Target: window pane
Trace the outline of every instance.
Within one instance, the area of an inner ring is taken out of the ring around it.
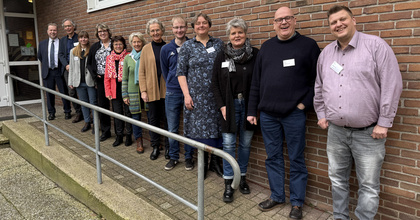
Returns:
[[[31,1],[27,0],[7,0],[3,1],[4,8],[4,12],[23,13],[33,14],[33,5],[32,0]]]
[[[34,24],[34,19],[32,18],[5,17],[6,25],[6,37],[7,35],[9,61],[37,61],[36,50],[36,40]]]
[[[39,99],[41,98],[39,89],[28,85],[22,82],[15,80],[13,80],[14,93],[15,101],[25,101],[30,100]],[[19,77],[37,84],[39,84],[39,75],[38,66],[36,65],[31,65],[29,66],[10,66],[10,73]]]

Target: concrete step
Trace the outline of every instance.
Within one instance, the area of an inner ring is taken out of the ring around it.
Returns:
[[[0,133],[0,145],[8,145],[9,144],[9,140],[4,134]]]

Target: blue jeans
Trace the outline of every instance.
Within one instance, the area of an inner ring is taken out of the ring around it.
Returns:
[[[241,177],[246,175],[249,158],[251,141],[253,136],[254,131],[245,129],[245,121],[247,116],[245,114],[245,100],[234,99],[235,113],[235,118],[236,126],[238,131],[235,133],[222,133],[223,141],[223,150],[228,153],[235,159],[236,143],[236,137],[239,132],[238,160],[237,158],[241,173]],[[224,174],[223,179],[233,179],[233,171],[231,165],[225,160],[223,160],[223,164]]]
[[[174,133],[178,134],[178,132],[180,121],[180,115],[183,110],[184,102],[184,97],[182,93],[180,94],[172,92],[166,92],[165,101],[166,116],[168,125],[168,131]],[[173,139],[168,138],[169,142],[169,153],[170,159],[175,160],[179,160],[179,154],[180,150],[179,146],[179,142]],[[185,159],[190,159],[193,155],[193,148],[189,145],[184,144],[185,155]]]
[[[80,84],[76,89],[78,96],[79,100],[89,103],[93,105],[97,105],[97,96],[95,87],[90,87],[85,83],[80,83]],[[85,123],[89,123],[90,121],[90,110],[88,107],[82,106],[82,110],[83,116]],[[92,113],[92,117],[93,119],[93,115]]]
[[[359,185],[358,196],[359,196],[355,214],[360,219],[374,219],[378,208],[380,187],[380,173],[385,154],[385,143],[386,139],[373,139],[371,136],[374,126],[361,130],[352,130],[329,123],[327,146],[327,152],[329,163],[329,169],[328,171],[332,186],[333,210],[334,218],[349,219],[349,184],[348,182],[352,166],[353,158],[355,163],[357,177]]]
[[[271,116],[263,112],[260,115],[260,124],[267,155],[267,158],[265,162],[271,193],[271,199],[278,202],[285,202],[285,192],[284,188],[285,176],[285,166],[283,154],[283,143],[284,135],[287,142],[287,146],[290,165],[290,182],[289,186],[290,194],[290,201],[292,206],[302,206],[304,202],[305,198],[308,173],[306,168],[304,155],[305,143],[305,131],[306,117],[305,112],[297,108],[291,113],[285,117],[280,118]]]
[[[142,128],[137,126],[133,124],[132,123],[132,128],[135,139],[136,140],[141,137],[142,137]],[[133,119],[138,120],[136,121],[141,121],[141,113],[137,113],[139,114],[133,114],[131,115]]]

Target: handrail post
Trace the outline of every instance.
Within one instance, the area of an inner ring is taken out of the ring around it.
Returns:
[[[198,220],[204,220],[204,168],[204,151],[200,149],[197,150],[198,156],[197,154],[198,162],[198,206],[197,205],[198,211],[197,210],[198,215]]]
[[[15,104],[14,89],[13,82],[14,82],[12,78],[8,75],[7,74],[6,80],[7,78],[7,83],[9,83],[10,89],[10,100],[12,105],[12,109],[13,117],[14,122],[17,122],[16,108]]]
[[[46,106],[44,90],[40,89],[41,100],[42,112],[43,121],[44,133],[46,146],[48,146],[50,145],[49,142],[48,125],[45,123],[47,119],[47,113]],[[40,86],[44,86],[43,83],[41,72],[39,72],[39,78],[41,79],[40,82]],[[39,66],[39,71],[41,71],[40,67]]]
[[[99,115],[97,111],[92,109],[94,118],[93,120],[94,122],[95,140],[95,150],[96,160],[97,174],[97,178],[98,184],[102,184],[102,179],[101,162],[101,158],[99,154],[100,150],[100,146],[99,127]]]

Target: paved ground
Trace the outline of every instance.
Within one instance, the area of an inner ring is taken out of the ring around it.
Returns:
[[[35,219],[101,219],[88,208],[76,200],[65,192],[41,173],[25,160],[17,154],[10,148],[0,148],[0,219],[6,220]]]
[[[197,201],[197,169],[190,171],[185,171],[183,159],[172,171],[165,171],[164,167],[167,162],[162,155],[155,161],[151,161],[149,157],[151,150],[149,141],[145,140],[145,153],[141,155],[135,152],[135,144],[129,147],[123,145],[113,148],[112,144],[114,140],[114,136],[106,141],[101,143],[101,150],[106,154],[117,160],[121,161],[127,166],[165,187],[187,200],[195,204]],[[290,204],[286,204],[268,212],[262,212],[258,210],[257,204],[270,196],[269,190],[255,184],[250,183],[251,194],[247,195],[242,195],[239,191],[235,192],[235,201],[230,204],[225,204],[222,200],[222,196],[224,188],[223,179],[218,177],[213,173],[209,171],[209,176],[205,182],[205,219],[288,219],[288,214],[290,210]],[[102,167],[105,174],[118,182],[138,196],[150,202],[151,204],[172,215],[174,219],[197,219],[197,213],[190,208],[152,186],[145,181],[122,169],[108,161],[102,159]],[[73,141],[64,135],[50,128],[50,135],[61,144],[93,166],[95,166],[95,154]],[[64,120],[64,114],[57,114],[57,119],[51,122],[56,126],[79,138],[91,146],[94,146],[94,136],[90,131],[85,133],[79,133],[83,122],[72,124],[70,120]],[[304,206],[304,219],[325,220],[333,219],[331,214],[308,206]],[[31,125],[43,132],[43,126],[41,122],[33,122]]]

